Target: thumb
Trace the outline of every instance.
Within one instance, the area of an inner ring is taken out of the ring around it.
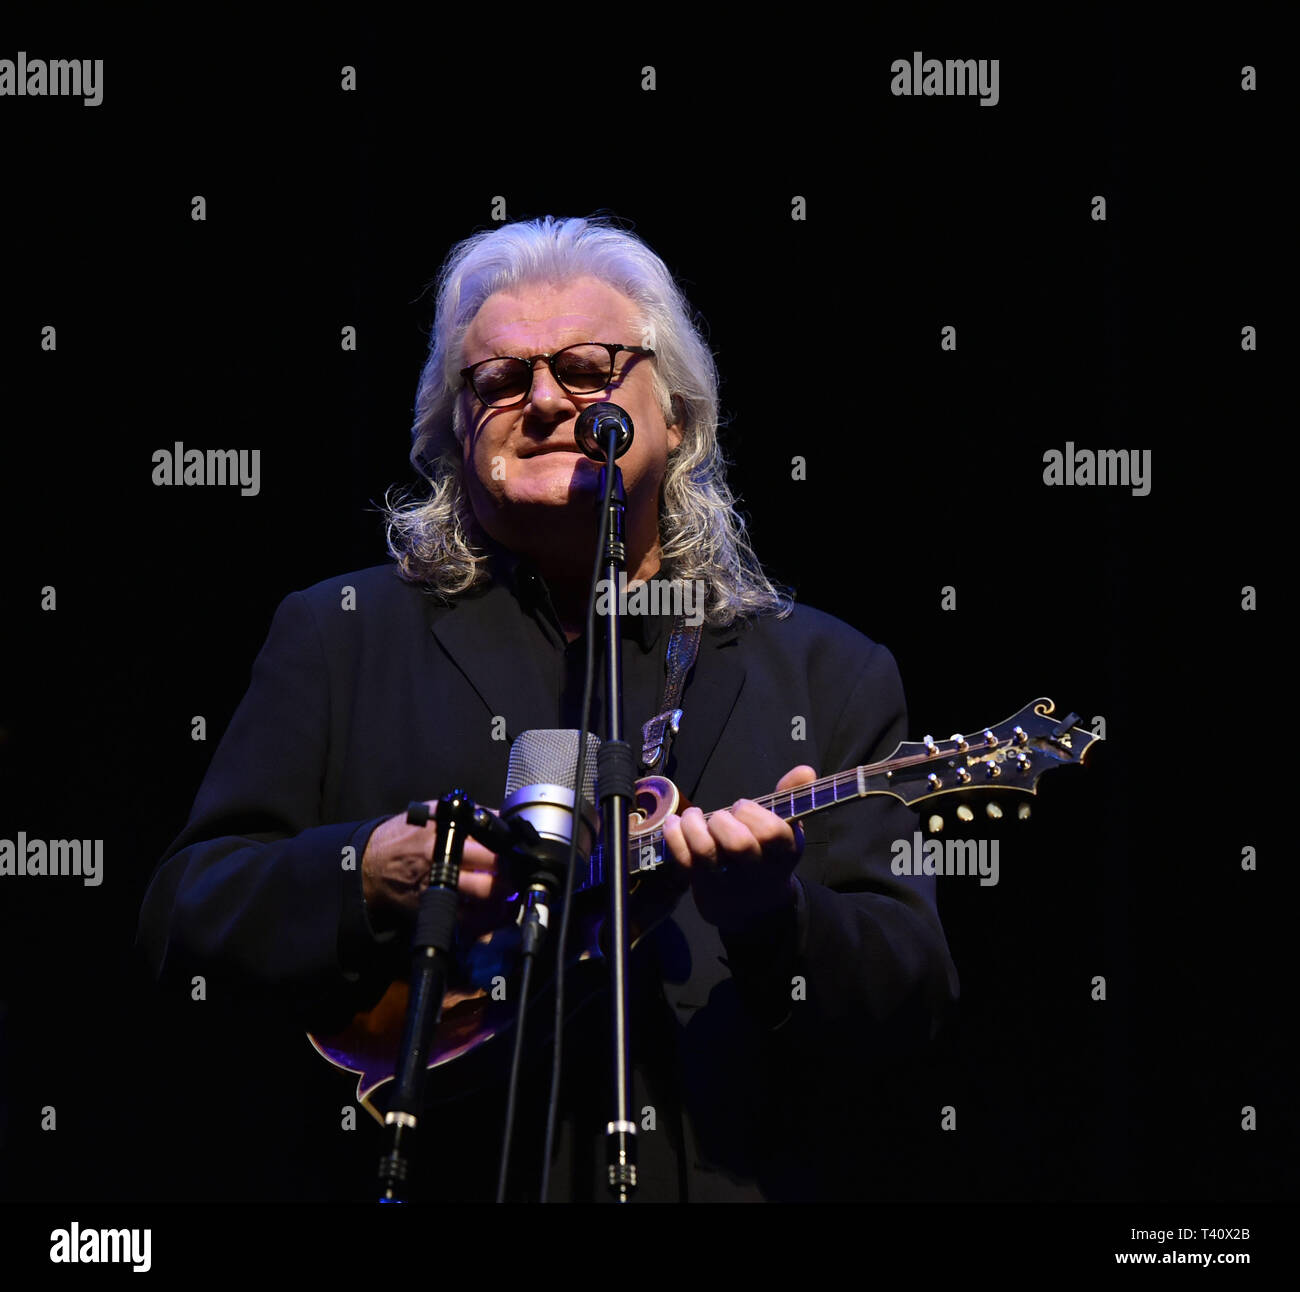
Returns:
[[[814,768],[808,765],[797,765],[782,776],[775,787],[777,792],[788,791],[817,779],[817,773]]]

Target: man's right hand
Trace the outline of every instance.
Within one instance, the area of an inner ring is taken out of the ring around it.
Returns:
[[[415,915],[421,894],[428,885],[430,872],[437,845],[437,828],[432,817],[438,801],[428,801],[431,822],[423,827],[407,824],[405,811],[387,819],[372,832],[362,859],[363,892],[369,917],[376,928],[386,928]],[[458,885],[460,893],[476,905],[487,902],[500,907],[503,917],[508,917],[503,900],[508,894],[504,877],[498,874],[498,858],[476,839],[465,839]]]

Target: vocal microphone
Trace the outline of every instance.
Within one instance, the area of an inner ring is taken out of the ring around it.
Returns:
[[[556,892],[566,864],[574,828],[574,775],[576,768],[579,731],[536,729],[522,732],[511,747],[505,796],[500,815],[509,826],[526,823],[534,829],[539,840],[525,851],[535,871],[528,885],[540,884],[553,885]],[[590,858],[599,820],[594,806],[599,739],[589,731],[582,800],[578,813],[578,860],[584,863]]]
[[[575,426],[575,441],[584,454],[594,461],[605,464],[607,460],[607,445],[612,431],[617,428],[617,438],[614,456],[618,458],[624,455],[632,443],[634,436],[634,426],[629,414],[617,404],[602,402],[587,407],[579,416]]]

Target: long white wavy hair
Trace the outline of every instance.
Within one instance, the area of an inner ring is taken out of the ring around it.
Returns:
[[[667,422],[681,421],[683,442],[669,453],[660,502],[660,534],[664,572],[679,580],[701,580],[706,588],[704,620],[717,627],[758,615],[788,616],[793,598],[765,577],[725,479],[725,459],[718,444],[717,369],[687,301],[661,259],[643,242],[605,217],[558,219],[548,216],[538,220],[515,222],[475,234],[455,246],[439,274],[429,353],[417,387],[411,462],[432,488],[431,493],[393,486],[385,496],[387,543],[403,577],[449,599],[489,579],[483,532],[475,519],[463,480],[464,392],[461,373],[465,331],[484,302],[495,293],[538,282],[563,283],[589,275],[614,287],[640,307],[642,336],[635,339],[655,349],[654,386]]]

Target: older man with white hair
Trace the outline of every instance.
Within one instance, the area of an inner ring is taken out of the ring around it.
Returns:
[[[890,652],[833,618],[794,603],[763,574],[725,481],[717,436],[717,377],[712,357],[668,268],[641,240],[607,220],[545,218],[480,232],[455,248],[441,274],[429,356],[419,383],[411,458],[424,482],[387,502],[391,562],[291,594],[279,607],[247,693],[215,755],[186,828],[162,860],[144,904],[140,940],[160,981],[181,983],[200,970],[234,993],[256,990],[314,1029],[373,1006],[402,967],[403,936],[433,858],[435,830],[408,825],[403,805],[459,785],[484,804],[500,801],[510,740],[526,729],[578,727],[599,468],[578,449],[574,427],[583,408],[607,399],[629,411],[637,433],[623,459],[629,579],[688,581],[702,590],[703,631],[681,703],[685,715],[664,772],[697,807],[670,815],[663,828],[667,863],[684,896],[633,954],[634,1107],[649,1110],[641,1137],[641,1197],[668,1200],[852,1197],[877,1111],[862,1108],[862,1081],[893,1055],[923,1048],[957,994],[956,977],[934,903],[933,878],[891,874],[889,842],[912,833],[915,818],[892,798],[869,798],[808,819],[805,835],[753,797],[886,756],[907,733],[902,687]],[[600,1197],[597,1144],[609,1109],[604,1011],[589,1008],[570,1023],[552,1197]],[[453,1198],[490,1198],[502,1107],[494,1086],[435,1121],[438,1151],[457,1168],[427,1189]],[[632,732],[659,710],[676,616],[660,607],[623,620],[625,713]],[[467,925],[484,928],[500,917],[504,883],[492,853],[470,841],[461,878]],[[546,1083],[532,1078],[523,1098],[516,1162],[529,1162]],[[362,862],[350,871],[338,863],[349,848]],[[531,1167],[511,1192],[529,1197]]]

